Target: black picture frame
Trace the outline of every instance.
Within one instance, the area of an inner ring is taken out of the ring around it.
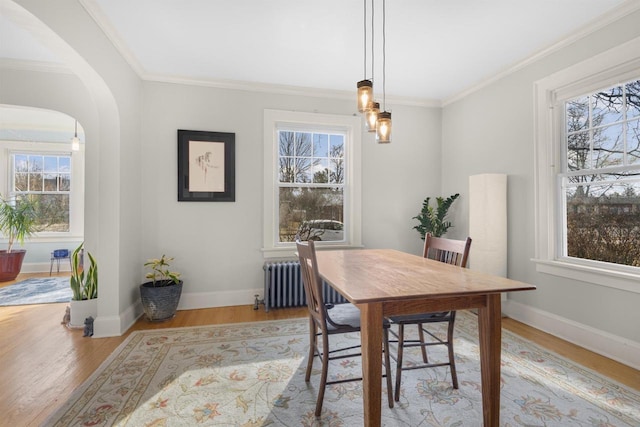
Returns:
[[[178,130],[178,201],[231,202],[235,202],[235,133],[185,130]]]

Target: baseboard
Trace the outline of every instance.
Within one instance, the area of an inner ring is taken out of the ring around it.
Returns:
[[[509,317],[560,338],[636,369],[640,369],[640,343],[635,342],[583,324],[578,323],[569,319],[513,301],[508,300],[502,305],[503,313]]]
[[[21,269],[21,273],[44,273],[49,272],[51,266],[49,262],[44,263],[23,263]],[[65,262],[60,262],[60,272],[70,272],[71,270],[69,263],[66,259]],[[54,262],[53,270],[57,272],[57,267]]]
[[[215,292],[195,293],[183,292],[180,299],[178,310],[183,310],[230,306],[248,305],[253,304],[257,294],[260,298],[264,291],[262,287],[258,289],[234,291],[223,291]]]
[[[126,332],[137,320],[143,313],[143,309],[139,298],[136,302],[128,307],[117,316],[102,316],[98,315],[94,322],[94,333],[93,338],[99,338],[115,336],[120,336]]]

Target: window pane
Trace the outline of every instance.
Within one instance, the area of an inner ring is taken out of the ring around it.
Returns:
[[[58,170],[58,158],[53,156],[45,156],[44,159],[44,172],[57,172]]]
[[[294,156],[294,133],[289,131],[279,131],[279,156]]]
[[[328,157],[328,134],[314,134],[313,137],[314,138],[313,153],[314,157]]]
[[[27,191],[28,191],[28,174],[26,173],[16,173],[14,177],[14,191],[22,192]]]
[[[33,173],[29,174],[29,191],[43,191],[43,177],[42,173]]]
[[[640,116],[640,80],[636,80],[638,81],[631,82],[626,85],[627,107],[627,118],[631,118]]]
[[[68,156],[62,156],[58,158],[59,171],[62,172],[70,172],[71,170],[70,161],[71,163],[71,158]]]
[[[590,168],[589,158],[590,148],[589,131],[572,134],[568,136],[567,152],[568,170],[570,171],[586,169]]]
[[[313,179],[313,173],[312,162],[311,158],[296,158],[296,167],[295,182],[300,183],[311,183]]]
[[[289,242],[294,241],[296,233],[300,233],[303,240],[344,241],[343,218],[343,188],[314,188],[298,187],[296,188],[280,188],[279,193],[280,212],[279,237],[279,242]]]
[[[59,191],[70,191],[70,186],[71,178],[69,173],[61,173],[59,176]]]
[[[341,158],[335,158],[330,160],[330,183],[343,184],[345,183],[344,178],[344,171],[345,173],[344,164],[344,160]]]
[[[28,170],[28,156],[26,155],[15,155],[14,158],[14,167],[16,172],[27,172]]]
[[[329,179],[328,160],[324,159],[319,160],[317,158],[314,162],[314,166],[313,183],[328,183]]]
[[[293,157],[280,157],[279,162],[280,163],[279,170],[279,181],[282,182],[290,182],[290,183],[294,182],[295,174],[295,162]]]
[[[42,172],[43,170],[43,160],[42,156],[34,156],[30,155],[32,156],[28,156],[29,170],[31,172]]]
[[[344,153],[344,135],[330,135],[330,157],[343,157]]]
[[[569,189],[566,193],[567,219],[567,256],[640,267],[640,228],[638,224],[638,217],[640,213],[640,183],[630,183],[613,186],[609,185],[600,185],[580,186]]]
[[[312,133],[295,132],[295,155],[302,157],[312,157]]]
[[[45,175],[44,173],[44,191],[57,191],[57,174],[46,173]]]
[[[623,154],[624,150],[623,133],[623,124],[617,124],[610,126],[594,130],[593,143],[593,168],[599,168],[619,165],[623,164]]]
[[[573,132],[587,129],[589,117],[588,97],[583,97],[566,103],[567,132]]]
[[[592,100],[592,107],[593,121],[592,126],[598,126],[605,125],[620,121],[623,119],[623,99],[622,86],[617,86],[604,91],[599,92],[593,95]]]

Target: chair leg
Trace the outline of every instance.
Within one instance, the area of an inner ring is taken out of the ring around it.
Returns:
[[[421,350],[424,364],[429,363],[428,360],[425,343],[424,333],[423,328],[423,324],[421,323],[416,326],[418,326],[419,338],[421,345]]]
[[[309,349],[308,360],[305,377],[305,381],[309,383],[312,370],[313,363],[315,358],[315,352],[317,347],[317,343],[316,326],[310,315],[309,317]]]
[[[458,382],[455,363],[455,358],[453,344],[453,338],[455,318],[455,312],[451,313],[451,318],[448,325],[447,339],[448,343],[447,345],[451,372],[452,381],[454,389],[458,389]]]
[[[52,275],[52,271],[54,260],[52,257],[50,264],[50,276]]]
[[[327,379],[328,372],[329,356],[329,342],[327,334],[322,334],[322,367],[321,380],[318,392],[315,414],[316,417],[320,417],[322,409]]]
[[[399,323],[398,328],[398,342],[397,344],[398,348],[396,372],[395,397],[395,401],[398,402],[400,397],[401,378],[402,368],[403,353],[404,339],[404,325]]]
[[[384,357],[385,369],[387,388],[388,400],[389,408],[393,408],[394,404],[392,382],[390,364],[389,341],[389,332],[386,327],[383,332],[384,346]]]

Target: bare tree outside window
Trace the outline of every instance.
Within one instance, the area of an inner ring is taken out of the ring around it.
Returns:
[[[303,239],[324,240],[344,240],[344,232],[342,226],[344,219],[344,186],[345,182],[344,157],[345,134],[341,134],[287,130],[280,130],[278,134],[279,148],[279,242],[292,242],[297,234]]]
[[[640,267],[640,79],[568,101],[565,105],[566,133],[566,172],[563,176],[565,199],[567,240],[566,244],[567,256]]]
[[[56,155],[29,153],[14,153],[13,158],[13,184],[10,192],[13,197],[27,197],[36,202],[36,222],[38,231],[61,232],[68,232],[70,228],[69,216],[70,208],[71,174],[71,157],[67,155]]]

